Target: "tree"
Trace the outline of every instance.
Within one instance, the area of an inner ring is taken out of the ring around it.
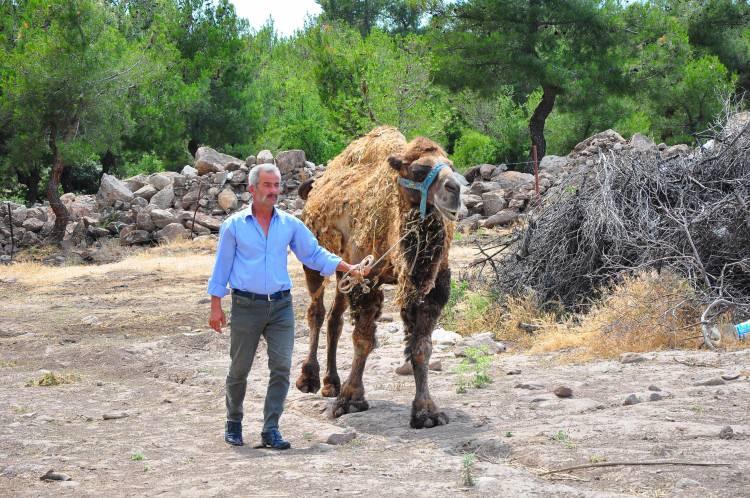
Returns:
[[[532,144],[536,146],[540,158],[546,154],[546,143],[544,134],[545,122],[552,111],[559,96],[564,98],[579,82],[585,82],[588,87],[615,87],[621,80],[616,54],[618,7],[613,1],[581,0],[570,1],[548,0],[468,0],[449,7],[443,15],[433,18],[436,29],[434,39],[442,54],[441,62],[437,70],[437,79],[455,90],[466,86],[492,91],[501,84],[513,85],[522,102],[534,89],[542,89],[541,98],[529,120],[529,132]]]
[[[18,14],[21,21],[16,46],[6,56],[6,62],[2,67],[2,108],[15,132],[12,142],[16,148],[25,141],[34,151],[46,151],[52,163],[46,193],[56,217],[51,237],[55,240],[62,240],[68,220],[68,212],[59,197],[60,180],[67,166],[106,149],[112,140],[118,140],[127,123],[126,93],[139,82],[148,64],[145,51],[128,44],[115,27],[111,13],[100,3],[94,0],[30,0],[20,3]]]

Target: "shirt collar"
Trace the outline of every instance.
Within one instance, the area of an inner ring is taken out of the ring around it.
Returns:
[[[249,216],[249,218],[253,218],[255,217],[252,210],[252,201],[245,210],[247,212],[243,215],[246,220]],[[278,210],[276,206],[274,206],[273,209],[271,219],[275,218],[278,214]]]

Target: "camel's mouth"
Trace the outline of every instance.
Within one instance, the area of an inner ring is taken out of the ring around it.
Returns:
[[[450,221],[456,221],[458,217],[458,211],[456,210],[449,210],[445,208],[441,208],[439,205],[435,204],[435,206],[439,213],[444,217]]]

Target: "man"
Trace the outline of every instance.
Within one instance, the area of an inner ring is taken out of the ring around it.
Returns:
[[[262,446],[281,450],[291,448],[290,443],[282,438],[278,425],[289,386],[289,377],[294,339],[294,315],[290,291],[291,283],[287,270],[287,247],[291,249],[303,264],[327,277],[337,271],[358,273],[358,269],[322,248],[308,228],[296,217],[274,208],[280,191],[280,172],[274,164],[264,164],[253,167],[249,174],[248,188],[253,197],[252,206],[229,217],[221,226],[215,264],[208,285],[208,293],[212,296],[209,324],[216,332],[221,333],[221,327],[226,325],[226,317],[221,306],[221,298],[229,293],[227,283],[232,290],[230,353],[231,362],[226,381],[226,402],[227,418],[224,441],[232,445],[243,446],[242,431],[243,405],[248,377],[261,335],[265,337],[268,348],[268,363],[270,374],[264,408],[264,424],[261,434]]]

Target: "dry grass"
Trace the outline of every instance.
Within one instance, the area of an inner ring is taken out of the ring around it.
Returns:
[[[623,352],[642,352],[672,349],[696,349],[702,345],[700,323],[700,308],[687,281],[671,273],[647,272],[626,278],[599,302],[594,304],[588,313],[563,317],[547,312],[543,312],[533,294],[507,299],[504,307],[494,305],[469,311],[472,299],[477,300],[471,291],[464,291],[464,295],[454,307],[455,316],[453,322],[462,334],[494,329],[496,337],[531,353],[563,351],[565,361],[586,361],[601,358],[617,358]],[[723,347],[727,349],[750,347],[748,343],[735,341],[730,334],[724,334]],[[530,331],[518,325],[529,324],[534,330]]]
[[[164,271],[178,274],[183,277],[206,276],[210,275],[216,242],[212,240],[193,241],[181,240],[176,242],[166,243],[156,247],[132,251],[129,256],[118,262],[100,265],[50,267],[35,261],[20,262],[10,266],[0,268],[0,278],[10,278],[29,286],[46,286],[84,277],[103,277],[112,272],[139,273],[148,273],[156,271]]]
[[[72,383],[80,380],[80,376],[71,373],[65,374],[57,374],[53,372],[45,372],[42,376],[37,379],[30,380],[26,385],[28,387],[46,387]]]

